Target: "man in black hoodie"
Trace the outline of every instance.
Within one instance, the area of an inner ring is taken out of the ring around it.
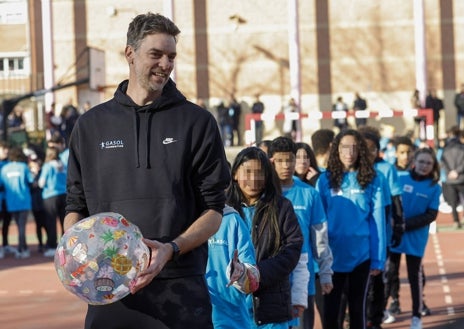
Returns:
[[[212,328],[210,300],[204,278],[207,259],[207,239],[219,229],[225,201],[224,190],[230,182],[230,175],[224,150],[215,119],[209,112],[186,100],[169,77],[174,67],[177,38],[180,31],[172,21],[158,14],[148,13],[136,16],[129,26],[125,54],[129,67],[129,80],[121,82],[112,99],[88,111],[80,117],[72,132],[68,168],[66,229],[88,215],[109,211],[120,213],[140,228],[152,253],[150,267],[138,275],[130,295],[115,303],[102,306],[89,305],[84,328]]]

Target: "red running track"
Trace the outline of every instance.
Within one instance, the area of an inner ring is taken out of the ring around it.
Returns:
[[[21,260],[15,259],[10,255],[0,260],[0,329],[79,329],[83,327],[86,304],[65,290],[59,281],[54,269],[53,260],[45,257],[37,252],[37,242],[34,231],[34,223],[30,221],[27,228],[28,239],[32,253],[31,258]],[[453,230],[450,214],[440,213],[437,221],[438,233],[431,234],[424,259],[424,264],[427,281],[425,289],[425,295],[427,303],[433,314],[423,318],[423,327],[430,329],[464,329],[464,230]],[[404,258],[401,270],[401,283],[400,300],[403,313],[397,316],[397,322],[383,325],[384,329],[404,329],[409,328],[411,306],[408,281],[405,272]],[[17,231],[14,223],[10,229],[10,242],[15,246],[17,239]],[[321,329],[320,323],[316,321],[315,329]]]

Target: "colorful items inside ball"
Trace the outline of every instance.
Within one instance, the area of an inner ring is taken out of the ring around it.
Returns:
[[[138,227],[131,223],[120,214],[107,212],[94,215],[80,221],[67,230],[61,239],[55,254],[55,268],[59,278],[65,288],[89,304],[98,305],[113,303],[127,296],[130,292],[130,287],[134,284],[138,273],[146,269],[149,264],[150,253],[148,248],[142,241],[142,235]]]

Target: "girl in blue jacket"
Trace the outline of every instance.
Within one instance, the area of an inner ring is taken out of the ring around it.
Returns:
[[[350,328],[365,328],[365,308],[370,275],[379,275],[384,268],[386,253],[386,228],[384,198],[380,181],[368,156],[368,149],[364,138],[355,130],[347,129],[336,136],[331,149],[327,169],[320,177],[317,184],[327,216],[328,225],[329,245],[333,254],[333,289],[331,293],[324,296],[324,328],[338,328],[340,319],[344,314],[344,308],[340,306],[345,287],[349,310]]]
[[[291,297],[289,276],[298,262],[303,242],[303,236],[291,202],[282,196],[280,186],[273,168],[267,156],[260,148],[250,147],[241,151],[237,156],[232,166],[232,181],[227,191],[227,204],[235,208],[246,221],[250,231],[255,251],[257,264],[260,274],[259,288],[253,294],[249,301],[249,307],[253,306],[254,328],[288,329],[288,321],[292,319]]]
[[[206,278],[211,299],[213,324],[215,329],[233,329],[237,328],[248,329],[253,328],[252,319],[249,315],[247,304],[247,294],[251,293],[259,287],[259,272],[256,266],[255,253],[248,226],[235,209],[226,205],[223,212],[223,216],[220,228],[208,241],[208,260],[206,272]]]
[[[26,239],[26,225],[29,212],[32,208],[32,203],[31,199],[30,186],[32,184],[34,177],[27,165],[27,158],[20,148],[15,147],[10,150],[8,158],[9,162],[2,167],[0,175],[1,179],[1,184],[4,190],[5,194],[7,211],[11,214],[11,218],[14,219],[18,227],[19,243],[18,250],[16,257],[21,259],[30,257],[30,253]]]
[[[401,175],[399,178],[402,191],[403,206],[405,221],[405,232],[399,246],[391,248],[389,260],[388,274],[398,275],[399,271],[400,261],[402,253],[406,254],[406,260],[408,277],[410,284],[412,303],[412,321],[411,328],[416,329],[422,329],[421,320],[422,294],[423,284],[422,269],[421,265],[429,235],[429,225],[437,218],[441,188],[438,183],[440,175],[439,166],[433,149],[427,148],[416,150],[412,164],[412,168],[407,175]]]
[[[66,187],[67,169],[65,165],[61,160],[59,156],[61,151],[54,147],[48,147],[46,153],[46,157],[38,182],[39,187],[43,189],[42,194],[46,216],[46,223],[47,241],[46,246],[47,250],[44,252],[44,256],[49,257],[54,257],[57,245],[57,218],[59,218],[62,231],[64,234],[63,223],[65,215],[66,197]]]

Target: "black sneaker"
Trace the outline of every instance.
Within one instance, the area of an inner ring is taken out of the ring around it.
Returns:
[[[367,325],[367,329],[381,329],[383,328],[379,325],[376,325],[374,324],[370,321],[368,321]]]
[[[431,311],[430,310],[425,303],[424,301],[423,303],[421,313],[422,316],[427,316],[431,315]]]
[[[397,315],[401,313],[401,311],[400,304],[398,300],[394,299],[391,303],[389,308],[388,311],[392,314]]]

